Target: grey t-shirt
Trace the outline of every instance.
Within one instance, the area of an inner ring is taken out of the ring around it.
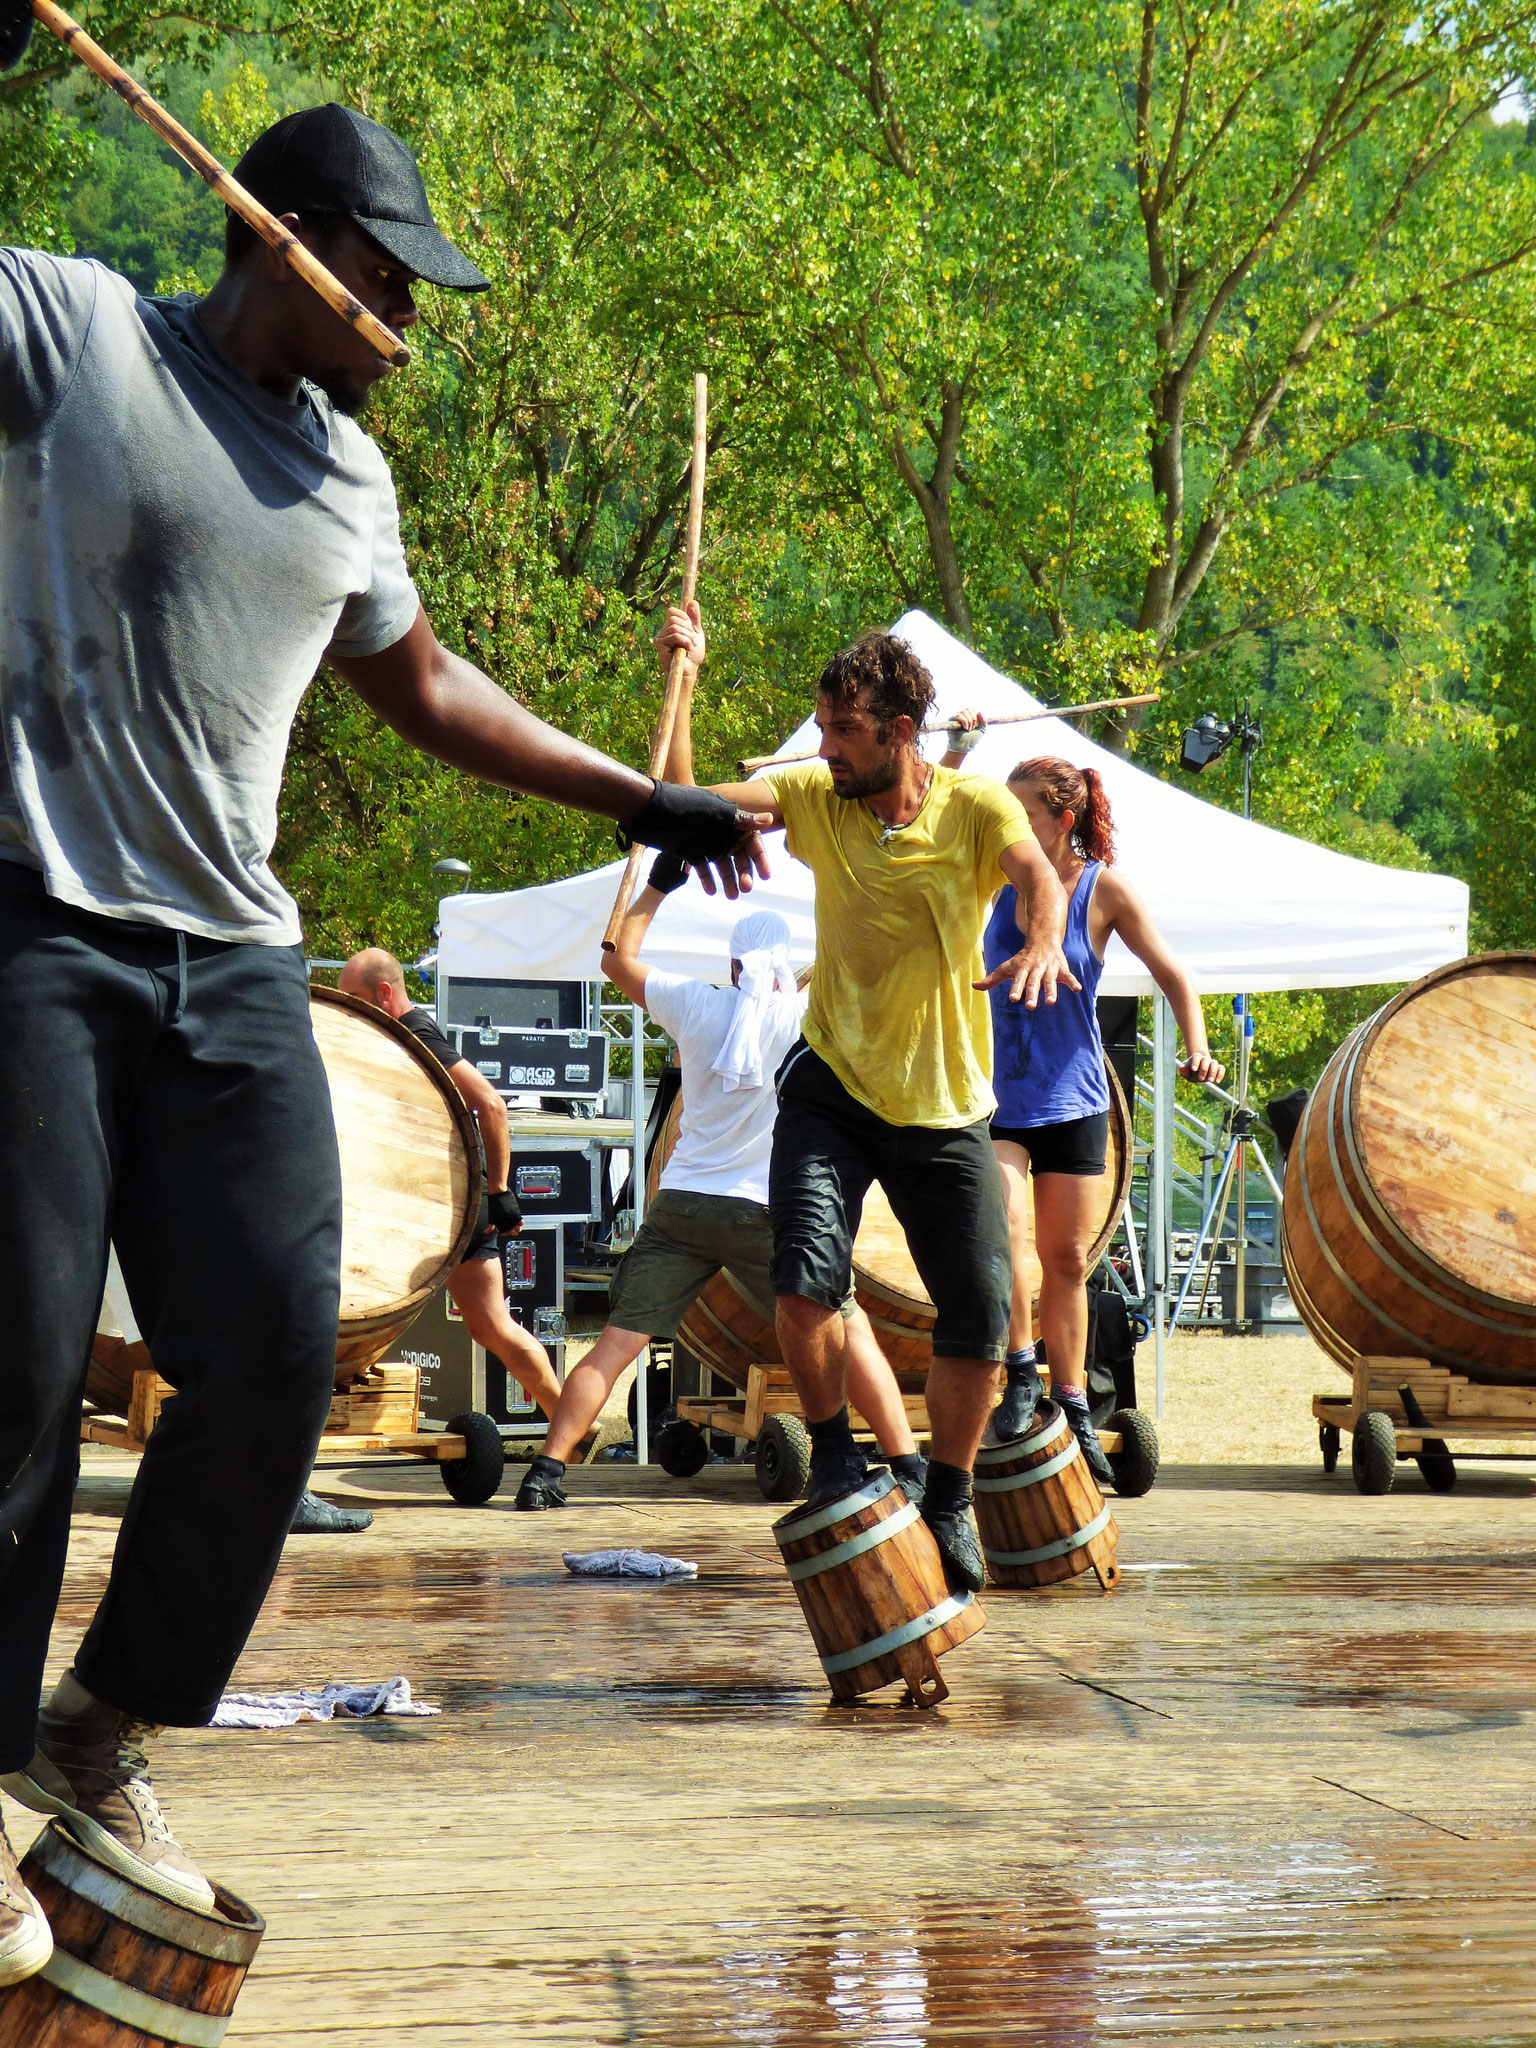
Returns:
[[[199,326],[192,297],[148,301],[101,265],[0,247],[0,844],[0,855],[41,869],[52,896],[96,912],[234,941],[289,945],[300,937],[295,906],[268,869],[291,719],[323,655],[377,653],[405,636],[419,605],[401,550],[396,500],[386,462],[364,431],[306,384],[293,404],[271,397],[220,354]]]

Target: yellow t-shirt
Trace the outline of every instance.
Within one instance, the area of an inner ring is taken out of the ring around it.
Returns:
[[[971,986],[983,974],[981,938],[993,898],[1005,879],[998,864],[1006,848],[1032,838],[1025,812],[1003,783],[936,767],[924,807],[913,822],[886,837],[880,821],[864,802],[837,797],[825,765],[817,761],[764,772],[785,819],[787,850],[814,873],[817,946],[803,1035],[853,1097],[890,1124],[948,1129],[976,1123],[993,1112],[991,1018],[988,997]]]

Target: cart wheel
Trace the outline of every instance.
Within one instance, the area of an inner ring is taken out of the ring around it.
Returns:
[[[1336,1471],[1341,1443],[1341,1435],[1338,1425],[1321,1422],[1318,1433],[1324,1474],[1331,1475]]]
[[[462,1458],[440,1463],[439,1469],[444,1485],[451,1496],[461,1504],[478,1505],[488,1502],[499,1490],[505,1471],[505,1448],[496,1424],[490,1416],[476,1411],[469,1411],[454,1417],[448,1426],[448,1433],[464,1436],[467,1454]]]
[[[675,1419],[661,1430],[656,1440],[656,1457],[665,1472],[676,1478],[691,1478],[708,1463],[710,1455],[708,1442],[704,1432],[691,1422]]]
[[[1367,1495],[1385,1495],[1394,1482],[1397,1459],[1395,1427],[1392,1418],[1383,1411],[1366,1410],[1357,1418],[1352,1437],[1352,1471],[1357,1491]]]
[[[811,1451],[809,1432],[799,1417],[776,1415],[765,1420],[755,1445],[754,1460],[757,1479],[762,1496],[769,1501],[791,1501],[805,1494],[810,1475]]]
[[[1442,1440],[1426,1439],[1416,1462],[1427,1486],[1434,1492],[1447,1493],[1453,1489],[1456,1481],[1456,1468],[1453,1457]]]
[[[1141,1497],[1150,1491],[1157,1477],[1160,1464],[1160,1448],[1153,1420],[1137,1408],[1118,1409],[1109,1417],[1105,1428],[1121,1432],[1122,1441],[1120,1451],[1108,1454],[1118,1495],[1129,1498]]]

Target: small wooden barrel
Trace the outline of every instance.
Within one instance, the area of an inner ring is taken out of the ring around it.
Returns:
[[[1114,1557],[1119,1532],[1059,1403],[1042,1401],[1028,1433],[1012,1442],[979,1450],[974,1468],[975,1512],[990,1582],[1002,1587],[1039,1588],[1094,1570],[1106,1594],[1118,1583],[1119,1569]]]
[[[881,1472],[856,1491],[821,1508],[797,1510],[774,1523],[774,1532],[834,1697],[848,1701],[903,1679],[912,1704],[931,1708],[949,1695],[935,1659],[985,1626],[984,1612],[971,1593],[952,1594],[947,1587],[937,1544],[891,1473]]]
[[[1423,1358],[1477,1382],[1536,1385],[1536,976],[1536,953],[1501,953],[1467,959],[1438,970],[1402,992],[1353,1033],[1335,1054],[1308,1103],[1289,1156],[1283,1208],[1283,1256],[1293,1298],[1317,1343],[1348,1371],[1358,1356]]]
[[[345,1386],[390,1349],[457,1266],[477,1227],[483,1180],[474,1118],[446,1072],[405,1026],[368,1003],[319,985],[310,989],[312,1025],[329,1083],[340,1157],[343,1207],[340,1317],[336,1353],[337,1381]],[[148,1363],[144,1346],[98,1334],[87,1376],[87,1392],[99,1408],[126,1414],[134,1367]]]
[[[49,1919],[56,1947],[43,1972],[0,1994],[0,2048],[162,2048],[162,2044],[187,2044],[187,2048],[216,2048],[225,2036],[241,1987],[266,1926],[261,1917],[234,1896],[216,1888],[217,1914],[198,1913],[144,1890],[93,1857],[55,1823],[41,1833],[21,1863],[21,1874]]]
[[[922,1393],[931,1362],[934,1309],[908,1251],[905,1236],[878,1184],[868,1190],[854,1250],[855,1292],[904,1393]],[[679,1326],[677,1337],[692,1352],[739,1389],[744,1389],[749,1366],[783,1364],[773,1327],[761,1320],[725,1276],[716,1276]],[[1129,1114],[1115,1074],[1105,1063],[1111,1091],[1110,1140],[1105,1173],[1097,1185],[1097,1232],[1088,1263],[1095,1265],[1119,1225],[1130,1179]],[[674,1103],[651,1161],[649,1193],[653,1198],[661,1165],[675,1144],[682,1111],[681,1097]],[[1038,1306],[1039,1266],[1033,1263],[1032,1298]]]

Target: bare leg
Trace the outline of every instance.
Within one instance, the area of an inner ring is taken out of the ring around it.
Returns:
[[[1081,1388],[1085,1384],[1088,1313],[1085,1283],[1099,1205],[1099,1181],[1092,1177],[1060,1174],[1035,1176],[1035,1223],[1037,1247],[1042,1266],[1040,1329],[1053,1382]]]
[[[871,1428],[882,1452],[888,1457],[914,1455],[916,1447],[901,1394],[892,1370],[862,1309],[856,1308],[844,1327],[844,1351],[849,1404]]]
[[[808,1423],[819,1423],[835,1417],[848,1401],[848,1362],[844,1322],[840,1313],[804,1296],[779,1296],[775,1305],[778,1341]]]
[[[449,1280],[447,1291],[457,1307],[472,1338],[504,1365],[546,1416],[553,1416],[560,1397],[560,1388],[543,1345],[511,1317],[506,1305],[500,1260],[478,1259],[459,1266]]]
[[[1033,1207],[1029,1184],[1029,1153],[1013,1141],[993,1139],[993,1146],[1003,1180],[1013,1265],[1013,1291],[1008,1340],[1009,1350],[1020,1350],[1033,1340],[1029,1262],[1034,1240]]]
[[[608,1324],[591,1350],[569,1370],[543,1446],[543,1455],[565,1462],[594,1423],[619,1377],[651,1341],[651,1337]]]
[[[934,1359],[927,1380],[927,1403],[931,1433],[931,1458],[969,1473],[995,1400],[997,1367],[989,1361],[943,1357]]]

